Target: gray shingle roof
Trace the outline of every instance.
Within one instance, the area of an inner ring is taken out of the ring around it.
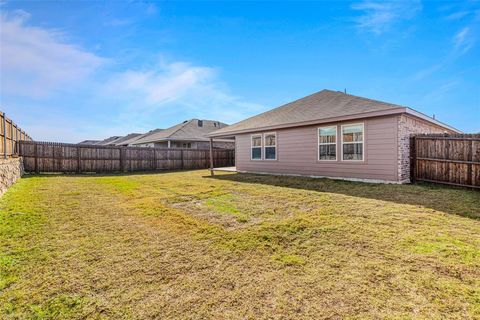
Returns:
[[[101,141],[99,140],[85,140],[78,143],[79,144],[86,145],[90,145],[95,144]]]
[[[148,131],[147,133],[141,134],[140,135],[127,140],[122,143],[124,145],[131,145],[138,140],[147,136],[163,130],[165,129],[162,129],[158,128]]]
[[[97,145],[113,145],[115,141],[123,137],[121,136],[112,136],[96,143],[94,144]]]
[[[179,124],[178,124],[166,129],[145,136],[133,142],[133,144],[138,144],[149,143],[157,141],[173,140],[190,141],[210,141],[206,136],[206,134],[210,133],[220,128],[226,127],[227,125],[218,121],[206,120],[192,119]],[[199,125],[201,122],[202,126]]]
[[[125,142],[127,142],[130,140],[134,139],[142,135],[141,133],[131,133],[118,139],[113,142],[114,145],[117,146],[127,145],[129,144]]]
[[[301,122],[331,118],[356,114],[360,114],[376,111],[383,111],[406,107],[356,96],[337,91],[323,90],[313,94],[244,120],[222,129],[216,131],[209,136],[216,136],[232,132],[245,131],[261,128],[272,127],[290,124],[294,125]]]

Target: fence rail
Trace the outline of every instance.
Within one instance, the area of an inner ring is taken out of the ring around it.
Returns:
[[[480,188],[480,134],[427,134],[412,137],[410,142],[411,162],[411,182],[423,181],[476,188]]]
[[[18,146],[17,142],[25,140],[30,141],[32,140],[30,136],[17,125],[2,112],[0,112],[0,155],[6,158],[14,154],[18,154]]]
[[[93,172],[97,173],[160,170],[201,169],[209,167],[209,150],[189,149],[167,149],[140,147],[120,147],[70,144],[62,143],[30,141],[20,141],[19,146],[19,155],[23,157],[25,172],[49,172],[80,173]],[[214,166],[234,166],[234,150],[213,149]]]

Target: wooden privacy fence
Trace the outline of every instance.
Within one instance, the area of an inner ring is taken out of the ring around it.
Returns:
[[[201,169],[209,167],[209,161],[210,157],[209,150],[187,149],[167,149],[140,147],[121,147],[69,144],[63,143],[28,141],[20,141],[19,155],[23,157],[25,172],[49,172],[80,173],[93,172],[97,173],[160,170]],[[234,166],[234,150],[213,149],[214,166]]]
[[[480,134],[428,134],[413,136],[410,141],[411,163],[411,182],[424,181],[477,188],[480,188]]]
[[[6,117],[5,113],[1,112],[0,113],[0,154],[5,158],[14,154],[18,154],[18,150],[17,141],[28,140],[28,141],[32,140],[29,135],[24,132],[21,128],[10,119]]]

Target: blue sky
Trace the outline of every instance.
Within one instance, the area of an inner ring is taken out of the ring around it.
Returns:
[[[348,93],[408,106],[468,132],[480,132],[480,1],[445,2],[397,1],[391,2],[364,1],[346,2],[148,2],[141,1],[117,2],[2,1],[1,5],[0,52],[0,107],[35,139],[74,142],[86,139],[97,139],[169,126],[190,118],[214,119],[232,123],[323,89],[342,90],[346,88]]]

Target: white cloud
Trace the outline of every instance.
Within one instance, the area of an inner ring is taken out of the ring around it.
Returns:
[[[457,33],[455,35],[453,39],[454,47],[454,52],[460,54],[464,54],[468,52],[474,45],[476,40],[473,34],[472,33],[471,28],[467,26],[462,29]]]
[[[366,0],[352,5],[353,10],[361,11],[363,14],[355,20],[359,29],[368,31],[376,34],[380,34],[390,29],[396,22],[413,18],[417,12],[421,10],[421,2],[416,0],[406,1],[370,1]]]
[[[106,85],[104,89],[105,95],[114,96],[122,103],[127,103],[127,112],[134,112],[137,117],[143,115],[147,117],[154,112],[171,113],[180,110],[185,113],[185,117],[213,117],[217,120],[221,120],[231,122],[241,120],[244,116],[264,108],[260,105],[247,102],[243,99],[231,94],[226,87],[219,79],[217,69],[201,66],[196,66],[186,62],[162,62],[145,70],[130,70],[112,76],[110,81]]]
[[[121,62],[102,58],[65,39],[66,35],[58,31],[27,25],[29,14],[21,11],[11,13],[2,13],[0,17],[0,36],[1,40],[0,63],[1,78],[0,93],[8,113],[16,114],[16,121],[23,124],[26,129],[35,139],[57,141],[78,141],[89,138],[99,138],[117,134],[125,134],[133,131],[144,132],[159,126],[164,127],[172,125],[181,120],[192,118],[214,119],[230,123],[235,122],[264,109],[262,106],[248,101],[231,93],[220,78],[218,69],[182,61],[161,61],[146,68],[133,68],[115,72],[105,67],[115,64],[116,70],[121,70]]]
[[[0,13],[0,47],[2,48],[0,58],[0,69],[3,79],[0,86],[2,95],[7,94],[19,95],[36,98],[47,96],[54,91],[73,85],[92,74],[105,60],[72,44],[64,43],[61,32],[25,25],[30,15],[24,11],[16,11],[12,14]]]

